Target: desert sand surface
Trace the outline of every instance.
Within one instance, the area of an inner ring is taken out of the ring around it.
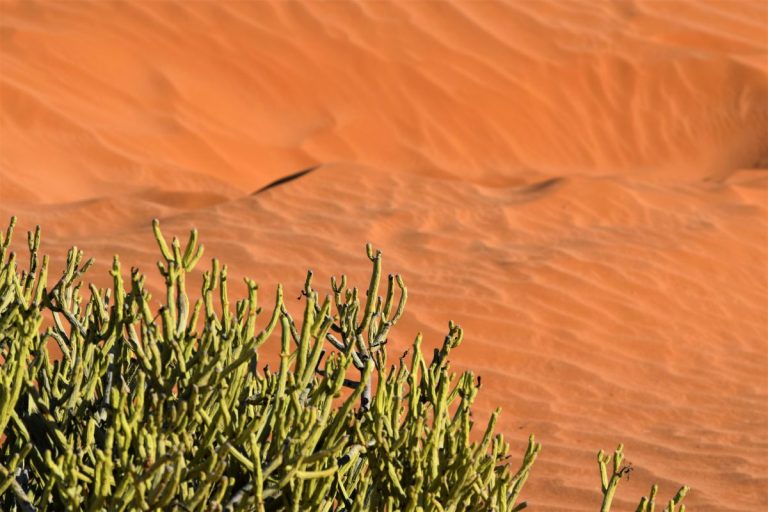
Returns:
[[[384,252],[384,271],[402,274],[409,288],[409,309],[390,342],[398,353],[422,330],[428,346],[440,344],[450,318],[465,327],[465,342],[454,354],[454,367],[483,375],[477,418],[481,422],[497,404],[504,408],[498,428],[521,454],[530,432],[544,445],[523,494],[531,510],[597,510],[601,498],[595,453],[622,442],[635,471],[619,488],[614,510],[631,510],[654,481],[666,500],[685,482],[693,488],[686,501],[689,511],[768,510],[768,3],[743,1],[619,1],[607,3],[532,0],[515,2],[265,2],[260,1],[0,2],[0,220],[17,214],[21,233],[39,223],[56,275],[71,244],[98,258],[90,277],[105,286],[112,254],[119,253],[125,267],[139,266],[159,284],[150,220],[158,217],[166,234],[182,236],[195,225],[208,252],[228,262],[233,283],[246,274],[260,282],[265,306],[277,281],[298,292],[309,267],[320,284],[345,271],[362,288],[370,270],[363,245],[369,241]],[[313,172],[259,192],[274,181],[315,165]]]

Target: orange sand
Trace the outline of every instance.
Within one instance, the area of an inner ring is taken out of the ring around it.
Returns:
[[[265,302],[278,280],[299,291],[305,269],[312,267],[321,283],[344,269],[362,286],[368,271],[363,245],[369,240],[385,252],[385,270],[404,274],[412,296],[394,344],[402,349],[419,329],[436,345],[450,317],[465,326],[466,342],[455,354],[456,365],[483,374],[479,420],[496,404],[504,406],[500,427],[521,453],[528,433],[534,431],[545,446],[524,493],[532,510],[595,510],[600,500],[595,452],[623,441],[635,471],[619,490],[617,510],[629,510],[654,480],[666,499],[684,482],[692,486],[688,510],[759,510],[768,505],[768,3],[740,1],[678,2],[655,1],[575,2],[516,2],[302,3],[286,2],[1,2],[0,20],[0,220],[16,213],[23,231],[38,223],[44,227],[44,246],[59,267],[66,247],[75,243],[100,260],[93,277],[105,285],[111,253],[152,274],[157,254],[148,224],[156,216],[170,235],[198,226],[209,253],[230,262],[231,276],[250,275],[263,284]],[[318,163],[319,170],[256,195],[250,193],[277,179]]]

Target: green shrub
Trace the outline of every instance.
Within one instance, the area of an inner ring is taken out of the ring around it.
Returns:
[[[491,417],[482,436],[472,436],[471,407],[480,386],[471,371],[458,375],[450,371],[448,353],[462,342],[462,329],[451,322],[442,346],[426,361],[419,335],[408,353],[391,365],[385,349],[390,331],[403,314],[408,292],[400,276],[389,276],[380,296],[381,253],[366,248],[374,270],[366,292],[348,288],[346,278],[332,279],[332,294],[321,299],[312,286],[311,271],[303,287],[304,313],[299,324],[288,314],[280,286],[264,329],[256,331],[258,285],[246,278],[247,298],[229,303],[227,267],[215,260],[204,274],[200,299],[190,304],[184,281],[204,253],[194,230],[184,249],[175,237],[169,247],[156,220],[152,225],[164,261],[157,263],[165,282],[164,306],[154,311],[142,274],[132,268],[127,290],[118,257],[114,257],[109,290],[90,285],[85,298],[82,278],[91,263],[76,247],[69,251],[63,276],[50,287],[47,278],[48,257],[38,255],[40,229],[28,234],[29,266],[20,272],[17,256],[9,251],[15,218],[4,236],[0,233],[0,385],[0,509],[11,511],[52,510],[436,510],[521,510],[520,493],[541,447],[531,436],[519,466],[510,464],[509,445],[494,431],[498,410]],[[260,368],[257,351],[280,326],[279,369]],[[623,470],[619,448],[610,479],[602,451],[599,460],[607,511]],[[637,510],[652,511],[656,488]],[[47,344],[56,343],[62,355],[54,358]]]

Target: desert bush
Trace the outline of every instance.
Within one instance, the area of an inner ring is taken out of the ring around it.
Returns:
[[[617,487],[623,476],[628,475],[632,469],[630,465],[624,465],[623,445],[619,444],[612,457],[599,450],[597,457],[601,482],[601,490],[603,494],[603,499],[600,512],[606,512],[610,511],[612,503]],[[678,491],[668,502],[663,512],[685,512],[686,508],[681,502],[690,489],[684,485]],[[654,484],[651,488],[649,495],[642,497],[635,512],[654,512],[658,486]]]
[[[481,384],[470,371],[458,375],[450,370],[449,353],[462,342],[462,329],[450,321],[443,344],[426,359],[418,335],[409,351],[392,364],[385,350],[390,332],[404,313],[408,292],[400,275],[389,275],[381,289],[381,253],[366,247],[373,274],[365,291],[348,287],[346,277],[331,280],[331,294],[321,298],[313,286],[310,271],[302,289],[303,318],[297,322],[286,308],[280,286],[269,314],[257,304],[258,285],[246,277],[247,296],[233,304],[229,300],[227,267],[214,258],[202,277],[201,295],[192,304],[186,290],[186,277],[201,259],[203,248],[194,229],[185,248],[175,237],[169,245],[155,220],[152,227],[163,259],[157,264],[165,285],[162,307],[154,310],[144,276],[135,268],[125,275],[117,256],[113,259],[110,288],[84,287],[83,276],[92,263],[76,248],[70,249],[61,278],[48,285],[48,257],[39,255],[40,229],[28,234],[29,264],[21,271],[18,256],[9,250],[15,218],[4,235],[0,234],[0,504],[1,510],[317,510],[321,511],[400,510],[478,510],[519,511],[527,505],[519,497],[541,447],[531,435],[519,465],[510,462],[509,444],[494,431],[499,411],[493,413],[482,434],[473,435],[472,405]],[[599,455],[604,497],[603,511],[608,509],[622,471],[619,449],[613,473],[609,479],[604,455]],[[259,350],[280,327],[279,367],[260,366]],[[656,488],[637,510],[652,511]]]

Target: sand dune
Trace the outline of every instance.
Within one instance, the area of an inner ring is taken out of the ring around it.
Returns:
[[[160,217],[165,232],[181,235],[196,225],[209,252],[230,263],[230,275],[255,277],[267,295],[277,281],[299,290],[308,267],[323,281],[344,270],[362,284],[368,270],[363,248],[367,240],[384,250],[386,270],[404,274],[412,298],[394,342],[396,350],[407,345],[417,330],[438,344],[451,317],[468,333],[454,363],[483,375],[480,411],[504,406],[500,427],[521,451],[530,431],[545,445],[524,494],[532,510],[595,510],[599,497],[595,452],[623,441],[635,471],[619,490],[619,510],[629,510],[653,480],[667,497],[684,481],[694,488],[687,500],[690,510],[755,510],[768,507],[768,17],[762,2],[414,2],[410,3],[180,2],[5,2],[0,3],[0,219],[16,213],[22,229],[43,225],[45,249],[60,267],[66,248],[75,243],[99,259],[93,277],[105,285],[111,253],[151,274],[156,256],[148,221]],[[316,171],[256,193],[270,183],[316,165]]]

